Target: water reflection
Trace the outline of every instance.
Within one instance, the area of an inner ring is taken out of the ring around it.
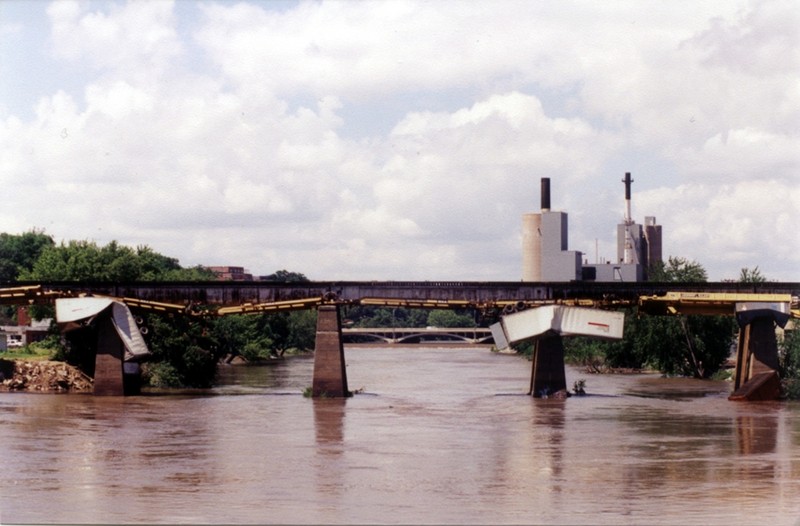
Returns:
[[[343,476],[344,471],[341,465],[344,455],[344,419],[346,399],[316,399],[311,401],[313,408],[314,430],[316,441],[314,447],[315,485],[318,500],[323,503],[323,515],[330,517],[334,515],[336,510],[341,509],[341,498],[345,489],[346,482]]]
[[[742,415],[738,415],[735,420],[735,425],[737,441],[740,455],[748,455],[770,453],[774,452],[776,448],[778,428],[778,421],[777,414],[769,414],[758,415],[750,414]],[[763,405],[760,405],[759,409],[765,409]]]
[[[314,426],[317,444],[319,451],[323,454],[332,454],[337,455],[342,453],[342,448],[345,408],[347,401],[346,399],[312,399],[314,422]]]
[[[532,399],[535,409],[533,425],[535,430],[539,433],[544,433],[544,452],[547,458],[542,458],[541,469],[545,469],[549,477],[553,478],[552,490],[559,493],[564,482],[563,453],[564,449],[565,405],[569,401],[562,399]]]

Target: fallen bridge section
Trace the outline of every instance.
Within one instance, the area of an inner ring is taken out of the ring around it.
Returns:
[[[583,336],[611,340],[617,340],[623,338],[624,320],[624,313],[558,305],[550,305],[502,316],[501,321],[491,327],[496,346],[502,349],[514,344],[530,340],[535,342],[532,360],[532,370],[529,394],[535,397],[566,396],[567,391],[564,358],[563,336]]]

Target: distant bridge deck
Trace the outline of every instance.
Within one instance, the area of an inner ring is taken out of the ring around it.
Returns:
[[[494,342],[490,328],[459,328],[423,327],[421,328],[342,328],[342,334],[343,342],[351,344],[356,343],[385,343],[392,344],[415,343],[457,343],[480,344],[491,344]]]

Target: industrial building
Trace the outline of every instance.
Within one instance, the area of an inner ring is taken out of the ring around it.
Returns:
[[[645,217],[644,225],[634,222],[631,217],[631,173],[626,173],[622,181],[625,185],[625,212],[623,220],[617,227],[617,253],[615,262],[589,264],[583,258],[583,252],[568,249],[568,213],[550,210],[550,178],[541,178],[541,212],[523,214],[522,227],[523,281],[545,282],[592,281],[623,281],[628,282],[643,281],[647,279],[647,270],[651,264],[662,261],[662,229],[653,216]]]
[[[216,279],[220,281],[252,281],[254,276],[242,267],[234,266],[210,266],[209,269],[216,275]]]

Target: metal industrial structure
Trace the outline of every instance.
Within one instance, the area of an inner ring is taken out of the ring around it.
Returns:
[[[609,282],[613,281],[632,282],[647,280],[647,270],[651,264],[662,260],[662,230],[653,216],[646,216],[644,225],[637,224],[631,217],[631,173],[626,173],[622,181],[625,185],[625,210],[623,221],[617,226],[617,261],[591,264],[584,260],[582,252],[568,249],[568,213],[550,210],[550,178],[541,178],[541,211],[537,213],[525,213],[522,219],[522,253],[523,257],[522,274],[523,281],[545,282],[566,282],[575,280]]]

